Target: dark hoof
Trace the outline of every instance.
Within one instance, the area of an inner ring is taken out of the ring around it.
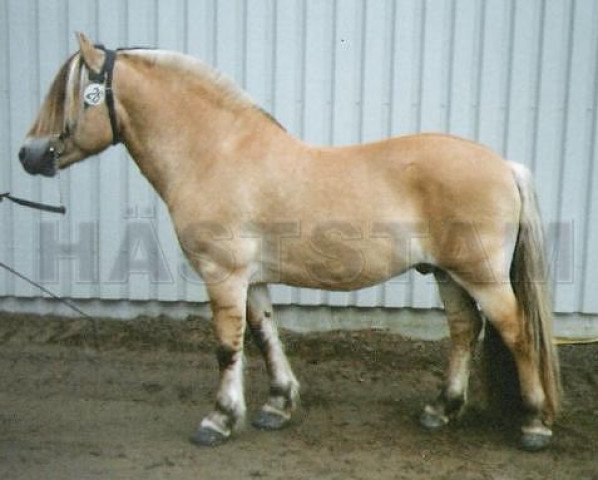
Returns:
[[[267,411],[261,410],[252,421],[252,425],[257,429],[262,430],[279,430],[284,428],[289,425],[290,419],[280,415]]]
[[[214,447],[220,445],[224,443],[228,440],[228,437],[221,433],[217,431],[210,428],[204,427],[200,427],[195,434],[190,437],[190,441],[197,445],[203,446]]]
[[[437,414],[434,414],[426,410],[420,415],[419,421],[420,425],[426,429],[431,431],[440,429],[448,424],[448,419]]]
[[[551,442],[552,437],[550,435],[536,434],[529,433],[522,435],[520,443],[520,448],[525,451],[531,452],[535,452],[540,451],[548,447]]]

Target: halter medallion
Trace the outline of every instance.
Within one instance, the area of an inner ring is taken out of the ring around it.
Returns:
[[[104,102],[105,98],[105,88],[103,84],[91,83],[85,88],[84,93],[84,101],[86,105],[91,106],[96,106]]]

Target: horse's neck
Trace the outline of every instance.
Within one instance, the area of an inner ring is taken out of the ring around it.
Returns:
[[[129,79],[123,79],[120,90],[124,111],[124,129],[125,144],[142,172],[167,204],[176,191],[200,178],[202,170],[210,167],[210,163],[224,157],[222,153],[239,137],[249,135],[263,119],[260,114],[248,105],[246,109],[228,109],[183,87],[172,78],[143,79],[142,72],[133,72]]]

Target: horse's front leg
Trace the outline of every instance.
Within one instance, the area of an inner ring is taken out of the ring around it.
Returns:
[[[291,368],[278,335],[276,324],[273,318],[273,312],[268,290],[266,285],[254,285],[249,287],[247,303],[247,317],[251,333],[265,361],[270,382],[268,400],[254,419],[252,425],[258,429],[267,430],[276,430],[285,427],[290,422],[292,410],[296,407],[299,396],[299,384]]]
[[[235,428],[242,424],[245,416],[246,409],[243,385],[243,344],[246,320],[247,279],[242,275],[231,275],[225,280],[217,284],[207,285],[213,314],[214,329],[218,345],[216,352],[220,375],[214,410],[201,421],[198,429],[191,439],[196,444],[207,446],[214,446],[222,443],[228,439]]]

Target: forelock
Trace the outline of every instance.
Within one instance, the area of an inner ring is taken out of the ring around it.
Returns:
[[[72,54],[61,67],[55,77],[45,98],[37,118],[29,133],[32,136],[38,136],[58,133],[62,130],[64,122],[64,110],[67,93],[67,85],[71,68],[71,64],[76,54]]]

